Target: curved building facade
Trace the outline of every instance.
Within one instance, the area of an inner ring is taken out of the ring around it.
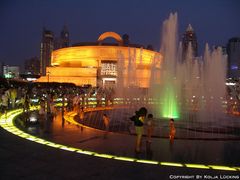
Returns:
[[[157,52],[137,47],[123,46],[121,38],[118,34],[111,32],[107,32],[100,36],[97,43],[89,45],[86,44],[73,47],[59,49],[52,52],[51,61],[51,67],[46,67],[47,76],[43,76],[37,81],[42,82],[69,82],[74,83],[77,85],[83,85],[90,84],[93,86],[113,86],[120,82],[125,86],[137,86],[145,88],[149,87],[149,80],[151,76],[152,63],[155,63],[160,69],[162,58],[161,54]],[[116,39],[118,43],[116,44],[104,44],[103,40],[109,37]]]

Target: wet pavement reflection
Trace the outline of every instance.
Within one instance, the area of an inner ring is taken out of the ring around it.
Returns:
[[[140,159],[147,159],[151,160],[184,163],[207,164],[212,164],[234,166],[240,166],[240,143],[236,140],[201,140],[179,139],[175,139],[173,143],[169,142],[168,138],[152,138],[152,142],[147,142],[145,137],[143,137],[141,149],[141,153],[135,153],[134,149],[136,136],[129,133],[109,132],[107,138],[104,138],[105,132],[101,130],[85,127],[81,128],[81,125],[78,125],[70,123],[63,117],[60,110],[55,118],[48,124],[49,132],[44,131],[38,124],[25,127],[20,123],[20,118],[17,119],[17,126],[30,134],[41,137],[41,138],[61,144],[86,150],[93,151],[100,153],[110,154],[120,156],[134,157]],[[74,119],[74,116],[70,118]]]

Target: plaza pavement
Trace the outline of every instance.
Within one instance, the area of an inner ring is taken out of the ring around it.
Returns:
[[[208,169],[198,169],[194,168],[166,166],[114,160],[91,156],[57,149],[20,138],[0,128],[0,179],[6,180],[11,179],[52,179],[91,179],[118,179],[150,179],[196,179],[197,175],[201,175],[203,179],[223,175],[232,175],[239,176],[240,171],[228,171]],[[89,128],[85,128],[81,132],[81,128],[65,121],[64,127],[62,127],[62,120],[59,115],[53,122],[51,133],[42,133],[33,128],[27,128],[25,130],[42,138],[61,144],[96,152],[142,159],[150,159],[160,161],[187,163],[224,165],[233,166],[240,166],[240,146],[238,141],[197,141],[175,140],[174,145],[169,147],[168,139],[153,138],[150,156],[146,149],[144,138],[143,143],[142,153],[135,155],[134,150],[135,136],[123,134],[109,133],[106,139],[104,136],[104,132]]]

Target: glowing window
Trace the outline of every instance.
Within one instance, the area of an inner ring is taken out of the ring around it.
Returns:
[[[109,76],[107,75],[113,76],[117,76],[117,67],[116,62],[112,61],[103,61],[101,65],[101,75],[105,75]]]

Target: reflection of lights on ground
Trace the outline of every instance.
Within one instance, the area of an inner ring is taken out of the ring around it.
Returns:
[[[33,103],[38,103],[39,101],[39,99],[37,98],[35,99],[31,99],[29,100]]]
[[[82,149],[71,147],[65,145],[59,144],[42,139],[31,135],[26,133],[19,129],[14,126],[13,121],[16,116],[22,113],[22,110],[14,110],[9,112],[8,112],[7,116],[3,115],[0,116],[0,126],[11,133],[28,140],[41,144],[55,148],[78,153],[98,157],[117,160],[133,162],[149,164],[164,166],[181,167],[193,168],[204,169],[220,170],[231,171],[240,171],[240,167],[233,167],[223,166],[213,165],[193,164],[189,164],[170,162],[162,162],[149,160],[139,159],[128,157],[124,157],[108,154],[104,154],[91,151],[87,151]]]
[[[32,116],[29,118],[30,122],[37,122],[37,118],[33,116]]]
[[[29,119],[30,122],[33,123],[37,122],[37,117],[36,113],[31,113]]]

